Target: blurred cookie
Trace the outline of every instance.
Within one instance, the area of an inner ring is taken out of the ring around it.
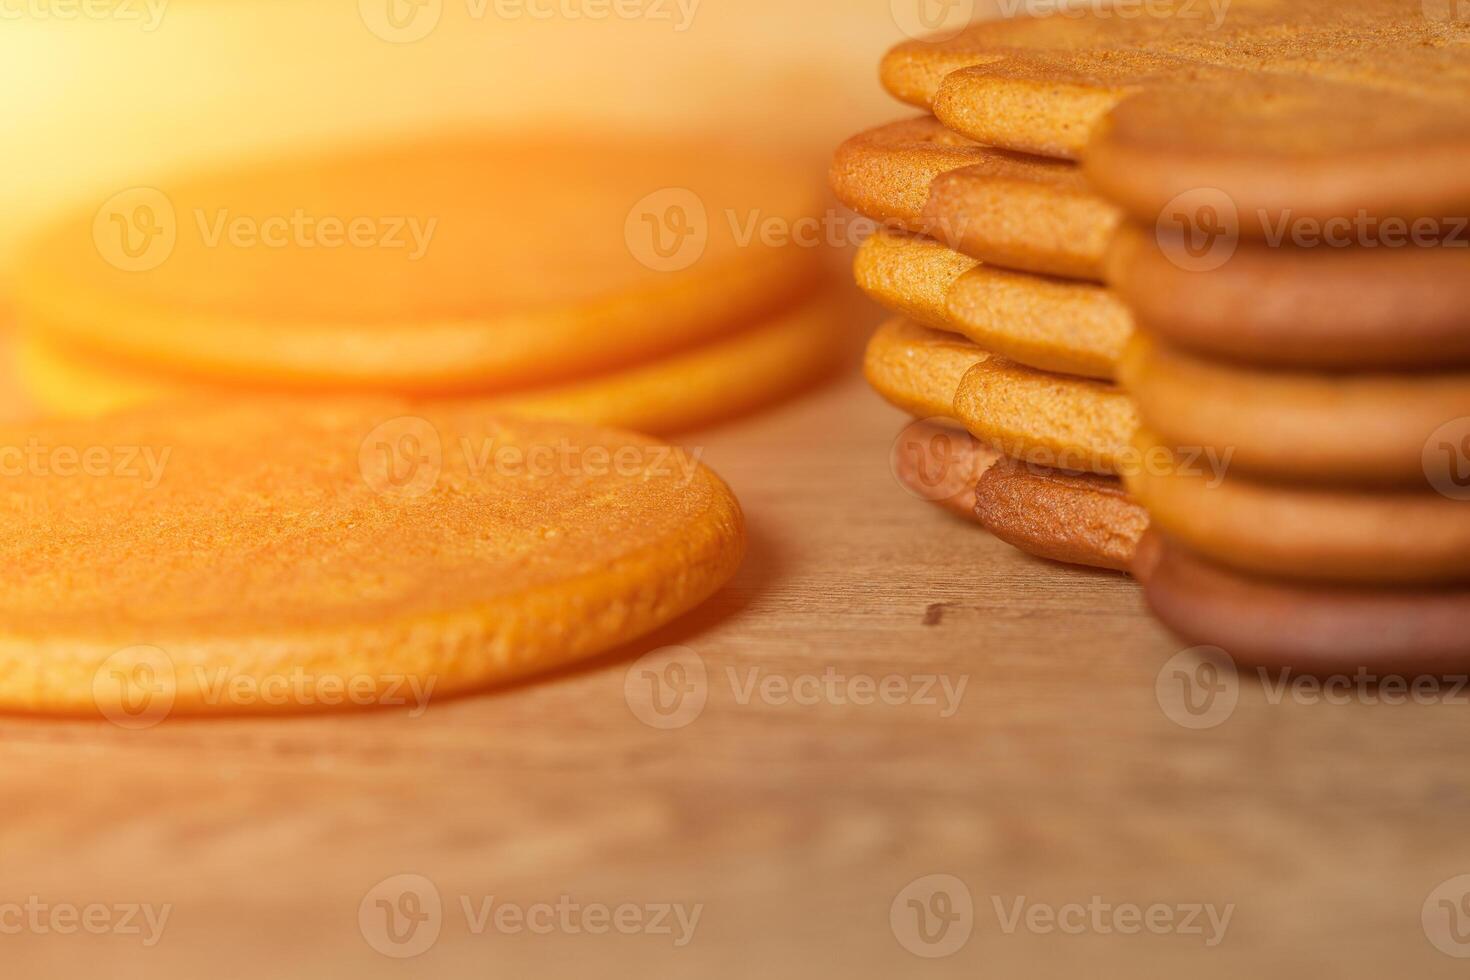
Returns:
[[[1232,472],[1222,476],[1202,456],[1171,453],[1146,432],[1140,432],[1136,444],[1141,465],[1129,467],[1124,479],[1133,498],[1147,509],[1155,526],[1203,557],[1251,575],[1346,584],[1399,585],[1436,585],[1470,581],[1470,505],[1427,490],[1416,491],[1354,490],[1261,482]]]
[[[953,418],[955,395],[962,379],[971,368],[987,359],[989,354],[956,334],[934,330],[898,317],[882,325],[870,340],[865,356],[864,373],[870,385],[887,401],[918,419]]]
[[[12,710],[101,714],[125,724],[176,714],[298,711],[351,703],[389,704],[413,690],[441,697],[542,672],[597,654],[644,635],[702,602],[735,574],[746,536],[740,508],[723,481],[680,451],[615,430],[500,418],[470,404],[425,407],[384,400],[331,399],[282,404],[270,410],[218,400],[140,410],[93,422],[34,425],[0,432],[0,446],[28,448],[28,464],[6,479],[7,506],[0,512],[0,705]]]
[[[1425,445],[1434,433],[1457,419],[1470,418],[1470,373],[1333,375],[1253,369],[1198,358],[1140,334],[1131,341],[1120,370],[1123,383],[1136,405],[1141,422],[1159,442],[1172,448],[1208,448],[1230,453],[1230,464],[1247,474],[1302,482],[1428,488],[1424,463]]]
[[[651,434],[682,432],[763,408],[822,378],[850,351],[847,322],[829,295],[823,294],[773,319],[690,350],[593,377],[478,399],[476,403],[502,414],[618,427]],[[203,396],[214,390],[227,397],[268,399],[278,394],[262,388],[212,388],[199,382],[75,353],[30,334],[21,339],[19,375],[33,402],[46,413],[59,418],[87,418],[154,401]]]
[[[491,391],[564,381],[658,357],[722,337],[806,293],[822,271],[820,250],[747,238],[727,214],[756,214],[789,227],[820,214],[820,196],[799,164],[699,142],[678,144],[618,137],[572,139],[466,135],[438,137],[260,165],[128,191],[48,228],[22,253],[14,275],[17,321],[38,335],[84,350],[202,380],[303,389],[359,389],[415,394]]]
[[[1131,567],[1137,543],[1148,525],[1148,514],[1129,499],[1121,483],[1115,478],[1086,474],[1067,474],[1003,457],[981,475],[975,493],[977,518],[990,533],[1019,549],[1036,556],[1062,562],[1125,571]]]
[[[976,485],[982,474],[996,462],[999,455],[959,427],[922,420],[911,423],[901,431],[892,449],[891,460],[893,471],[900,484],[912,495],[935,504],[955,515],[971,522],[979,522],[976,510]]]
[[[1412,242],[1436,240],[1432,233],[1419,240],[1410,226],[1392,230],[1382,247],[1271,247],[1240,241],[1224,262],[1195,266],[1176,239],[1151,227],[1126,225],[1115,239],[1108,261],[1108,282],[1152,334],[1203,356],[1271,367],[1333,370],[1423,368],[1470,363],[1470,331],[1465,330],[1466,310],[1470,308],[1470,232],[1427,247]]]
[[[1130,398],[1111,384],[1038,371],[997,357],[975,364],[962,378],[954,398],[953,414],[972,434],[1005,454],[1033,465],[1113,476],[1130,453],[1130,441],[1138,424]]]
[[[1152,532],[1143,537],[1134,572],[1144,584],[1145,597],[1153,613],[1186,643],[1224,648],[1238,666],[1289,670],[1304,674],[1352,674],[1362,669],[1378,678],[1466,674],[1470,669],[1470,594],[1464,589],[1384,589],[1303,584],[1242,575],[1198,557],[1161,534]]]

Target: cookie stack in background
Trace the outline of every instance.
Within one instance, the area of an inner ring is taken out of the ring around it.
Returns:
[[[1126,498],[1118,478],[1136,423],[1131,404],[1114,383],[1119,358],[1132,329],[1128,311],[1100,283],[1105,248],[1119,219],[1116,210],[1085,188],[1075,164],[997,151],[953,133],[927,116],[887,125],[849,140],[836,153],[830,178],[841,201],[882,227],[862,245],[855,268],[858,284],[897,315],[874,335],[867,352],[866,375],[880,395],[925,423],[905,431],[898,447],[897,471],[912,490],[975,519],[999,538],[1040,557],[1121,570],[1128,568],[1147,519]],[[963,426],[970,438],[945,430],[947,421]]]
[[[841,314],[827,288],[822,249],[761,234],[765,222],[790,230],[821,215],[821,191],[804,164],[786,157],[669,138],[554,137],[506,132],[449,134],[291,157],[123,190],[45,228],[21,249],[14,279],[20,379],[38,405],[50,415],[90,417],[138,404],[213,391],[244,399],[348,391],[423,399],[471,398],[488,411],[665,433],[690,429],[767,405],[815,380],[846,355]]]
[[[1090,11],[975,25],[951,38],[902,44],[883,61],[889,92],[936,115],[854,139],[838,153],[833,180],[847,204],[900,232],[875,235],[857,264],[860,282],[911,322],[887,326],[870,349],[869,376],[884,395],[910,412],[948,415],[1005,456],[1027,458],[1031,449],[1112,449],[1088,460],[1095,475],[1119,471],[1154,523],[1133,565],[1158,616],[1190,642],[1220,645],[1240,661],[1309,669],[1463,671],[1470,659],[1470,359],[1470,25],[1462,8],[1410,0],[1240,0],[1212,19],[1195,4],[1162,5],[1132,20]],[[1142,422],[1125,453],[1118,434],[1133,409],[1110,381],[1122,380]],[[992,525],[986,494],[995,466],[976,485],[980,520]],[[960,353],[973,359],[941,413]]]

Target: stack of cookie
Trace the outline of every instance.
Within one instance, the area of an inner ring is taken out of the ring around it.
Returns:
[[[866,292],[901,316],[880,328],[868,347],[865,374],[886,399],[923,421],[901,435],[896,470],[912,490],[975,519],[1000,538],[1037,556],[1103,568],[1128,569],[1147,520],[1128,499],[1118,478],[1126,465],[1136,421],[1132,405],[1114,381],[1132,326],[1127,308],[1101,284],[1105,252],[1120,219],[1118,210],[1089,191],[1075,164],[996,150],[955,134],[929,116],[884,126],[847,141],[836,154],[830,178],[841,201],[881,226],[859,250],[855,277]],[[963,426],[969,437],[945,429],[954,423]]]
[[[946,40],[907,43],[889,54],[882,71],[888,90],[938,117],[909,125],[901,154],[869,168],[867,197],[848,193],[860,211],[941,240],[973,258],[1034,272],[1104,279],[1084,308],[1108,313],[1080,332],[1081,286],[1050,280],[1047,290],[974,286],[966,278],[995,273],[955,261],[861,276],[923,323],[964,331],[989,349],[1033,367],[1088,373],[1075,355],[1102,335],[1111,345],[1086,347],[1123,381],[1142,420],[1122,475],[1155,524],[1133,564],[1158,615],[1190,641],[1220,645],[1239,660],[1315,669],[1463,670],[1470,652],[1470,408],[1470,243],[1463,216],[1470,210],[1470,11],[1463,5],[1405,0],[1249,0],[1210,12],[1197,3],[1163,4],[1131,19],[1094,12],[980,24]],[[960,390],[953,415],[1005,452],[1017,445],[995,439],[1023,403],[1013,383],[988,403]],[[845,151],[838,170],[855,185],[882,137],[872,136]],[[1072,409],[1073,432],[1096,423],[1091,401],[1057,399]],[[884,238],[865,251],[869,263],[896,248],[930,247]],[[1041,163],[1020,153],[1082,163]]]
[[[687,429],[766,404],[813,379],[841,357],[842,323],[825,291],[822,256],[792,232],[821,213],[821,195],[805,165],[783,157],[675,140],[465,133],[421,138],[246,164],[120,191],[43,230],[22,252],[15,274],[15,307],[22,334],[19,373],[40,408],[56,416],[95,416],[138,403],[216,391],[237,397],[346,391],[416,398],[474,397],[490,410],[663,433]]]

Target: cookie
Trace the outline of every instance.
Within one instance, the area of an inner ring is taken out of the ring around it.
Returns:
[[[935,504],[953,515],[971,522],[979,522],[976,510],[976,485],[982,474],[996,462],[998,455],[962,429],[921,419],[906,426],[895,441],[890,460],[894,474],[901,486],[915,497]]]
[[[726,337],[640,365],[566,383],[493,396],[478,401],[485,408],[506,414],[624,428],[655,435],[681,432],[757,410],[775,402],[822,378],[850,351],[846,321],[830,296],[823,294],[775,318]],[[150,402],[207,395],[212,388],[197,381],[160,374],[75,353],[34,335],[22,338],[19,353],[21,381],[35,404],[55,418],[87,418]],[[268,389],[212,389],[238,398],[270,398]]]
[[[1428,490],[1403,491],[1326,488],[1264,482],[1230,471],[1222,477],[1199,457],[1172,454],[1146,432],[1140,432],[1136,445],[1143,465],[1128,468],[1124,479],[1133,497],[1149,511],[1154,525],[1201,556],[1247,574],[1338,584],[1393,586],[1441,585],[1470,581],[1470,506]]]
[[[1242,233],[1261,235],[1261,218],[1291,210],[1298,218],[1370,213],[1411,217],[1452,215],[1470,201],[1470,174],[1461,163],[1470,148],[1470,63],[1457,39],[1464,24],[1428,16],[1422,0],[1252,0],[1230,4],[1216,19],[1203,5],[1182,1],[1147,16],[1123,17],[1108,9],[981,23],[944,42],[909,41],[888,54],[882,72],[885,84],[898,97],[930,108],[949,129],[986,144],[1032,154],[1086,160],[1088,177],[1099,191],[1142,220],[1153,222],[1176,195],[1202,188],[1219,189],[1239,208]]]
[[[975,364],[962,378],[954,397],[953,416],[978,438],[1005,454],[1031,464],[1079,472],[1114,475],[1130,454],[1130,441],[1138,424],[1130,398],[1111,384],[1037,371],[997,357]]]
[[[1194,266],[1171,239],[1150,228],[1129,225],[1120,230],[1108,257],[1108,282],[1152,334],[1203,356],[1276,368],[1334,370],[1420,368],[1470,364],[1470,331],[1464,330],[1466,309],[1470,309],[1470,235],[1432,247],[1413,246],[1411,237],[1385,239],[1397,243],[1378,248],[1310,247],[1273,248],[1241,241],[1222,263]]]
[[[918,419],[953,418],[955,396],[961,381],[972,367],[986,360],[990,355],[965,339],[954,334],[928,328],[899,317],[887,322],[877,330],[869,342],[864,361],[864,373],[868,382],[885,400]]]
[[[18,322],[42,336],[105,355],[204,379],[305,389],[363,389],[418,394],[490,391],[563,381],[625,366],[711,341],[796,299],[821,274],[821,251],[761,233],[760,226],[792,228],[820,213],[819,195],[798,165],[703,143],[673,144],[623,137],[535,138],[448,136],[263,165],[129,191],[51,227],[23,252],[14,276]]]
[[[1371,485],[1429,489],[1424,466],[1424,449],[1433,434],[1455,420],[1470,417],[1470,373],[1333,375],[1252,369],[1201,359],[1139,334],[1133,339],[1121,365],[1122,382],[1135,402],[1142,423],[1161,444],[1174,448],[1210,448],[1231,454],[1230,465],[1244,474],[1285,480],[1342,485]]]
[[[282,403],[274,409],[216,401],[139,410],[88,423],[56,423],[0,432],[0,446],[21,447],[22,464],[6,475],[0,554],[4,586],[0,609],[0,704],[9,710],[102,714],[131,723],[143,706],[156,715],[302,710],[343,703],[384,703],[410,689],[448,696],[548,670],[632,641],[699,604],[732,576],[741,560],[745,533],[740,508],[723,481],[678,450],[615,430],[494,417],[471,405],[411,406],[403,402],[337,399]]]
[[[941,330],[958,330],[958,326],[951,323],[947,297],[957,280],[980,265],[978,260],[961,254],[933,240],[900,232],[880,230],[868,237],[859,249],[854,264],[854,277],[859,287],[872,298],[890,310],[929,328]]]
[[[890,228],[929,235],[964,253],[994,265],[1058,276],[1102,280],[1108,243],[1121,219],[1121,211],[1092,191],[1074,164],[994,150],[953,135],[930,116],[882,126],[849,140],[837,150],[829,178],[837,197],[851,209]]]
[[[1142,508],[1130,501],[1118,479],[1087,474],[1067,474],[1003,457],[981,475],[976,490],[976,513],[980,523],[998,539],[1037,557],[1068,563],[1124,571],[1130,569],[1139,539],[1148,526],[1148,516]]]
[[[860,287],[878,302],[927,326],[959,332],[988,350],[1040,370],[1108,379],[1114,377],[1117,359],[1133,328],[1129,311],[1107,290],[1094,285],[991,268],[927,238],[881,229],[864,242],[855,261],[855,277]]]
[[[1313,675],[1351,675],[1363,670],[1379,680],[1383,678],[1465,674],[1470,668],[1470,593],[1463,588],[1429,589],[1381,589],[1300,584],[1242,575],[1199,558],[1159,533],[1147,533],[1139,549],[1134,571],[1144,584],[1145,598],[1153,613],[1186,643],[1223,648],[1238,666]]]

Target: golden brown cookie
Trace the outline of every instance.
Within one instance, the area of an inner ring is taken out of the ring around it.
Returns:
[[[279,403],[274,409],[217,401],[139,410],[92,422],[37,425],[0,432],[6,495],[0,514],[0,704],[12,710],[103,714],[124,725],[172,714],[293,711],[351,703],[387,704],[411,691],[441,697],[541,672],[630,642],[700,603],[732,576],[741,560],[745,533],[740,509],[723,481],[680,451],[620,431],[495,417],[472,405],[411,406],[397,401],[337,399]]]
[[[1050,275],[1102,280],[1107,248],[1122,213],[1091,190],[1074,164],[994,150],[953,135],[930,116],[882,126],[845,142],[835,154],[830,181],[839,200],[862,215],[894,228],[926,234],[987,263]]]
[[[947,310],[952,326],[983,347],[1016,362],[1040,370],[1106,380],[1115,378],[1118,359],[1134,329],[1130,311],[1111,291],[1096,285],[982,266],[956,280],[947,295]]]
[[[921,419],[910,424],[901,431],[893,446],[891,460],[893,471],[900,484],[912,495],[935,504],[954,515],[971,522],[979,522],[976,510],[976,485],[982,474],[996,462],[998,455],[961,428]]]
[[[1157,617],[1187,643],[1224,649],[1239,668],[1285,669],[1308,675],[1339,675],[1367,671],[1386,693],[1382,679],[1470,673],[1470,594],[1464,589],[1382,589],[1302,584],[1243,575],[1197,557],[1161,534],[1150,532],[1140,544],[1134,572],[1144,584],[1146,600]]]
[[[982,475],[976,488],[976,513],[982,525],[996,537],[1030,554],[1055,561],[1126,571],[1130,568],[1139,539],[1149,524],[1145,510],[1131,502],[1118,479],[1088,474],[1066,474],[1003,457]]]
[[[1174,449],[1210,448],[1230,455],[1230,464],[1242,473],[1267,478],[1323,484],[1427,488],[1423,451],[1432,435],[1457,419],[1470,418],[1470,373],[1334,375],[1252,369],[1198,358],[1140,334],[1132,341],[1119,369],[1123,384],[1135,402],[1141,422],[1160,443]]]
[[[1154,525],[1201,556],[1248,574],[1318,582],[1396,586],[1453,584],[1470,580],[1470,505],[1426,489],[1415,491],[1352,490],[1260,482],[1233,472],[1222,476],[1200,456],[1171,454],[1146,432],[1139,433],[1137,448],[1143,465],[1130,466],[1124,478],[1132,497],[1149,510]]]
[[[996,357],[976,364],[962,378],[954,398],[954,415],[973,435],[1007,455],[1034,465],[1080,472],[1114,475],[1130,453],[1130,442],[1138,421],[1129,397],[1111,384],[1042,372]]]
[[[1368,212],[1409,217],[1451,215],[1470,202],[1470,173],[1461,163],[1470,148],[1470,65],[1461,42],[1464,23],[1430,17],[1422,0],[1238,0],[1222,9],[1180,0],[1167,13],[1125,17],[1108,8],[976,24],[951,40],[902,44],[884,60],[884,83],[898,97],[930,107],[948,128],[990,145],[1036,154],[1086,160],[1088,176],[1101,193],[1150,223],[1176,195],[1202,188],[1221,189],[1239,206],[1242,232],[1260,235],[1260,213],[1317,217]]]
[[[867,348],[864,365],[864,373],[870,385],[887,401],[918,419],[953,418],[955,395],[962,379],[971,368],[987,359],[990,355],[959,335],[930,329],[902,318],[887,321],[876,331]]]
[[[846,320],[829,295],[820,295],[768,321],[695,348],[606,374],[484,398],[479,404],[505,414],[625,428],[651,434],[682,432],[763,408],[822,378],[849,349]],[[19,374],[34,403],[52,417],[85,418],[155,401],[207,395],[211,389],[197,380],[161,374],[63,349],[41,337],[27,336],[21,340]],[[270,399],[268,389],[228,387],[215,391],[236,398]]]
[[[307,389],[352,388],[423,394],[496,390],[559,382],[640,362],[715,339],[796,299],[821,275],[820,250],[743,235],[752,214],[789,228],[820,213],[820,198],[798,164],[695,142],[681,144],[616,136],[568,138],[464,135],[438,137],[295,159],[128,190],[50,227],[24,251],[15,272],[17,319],[30,330],[86,350],[209,380]]]
[[[1199,267],[1182,257],[1175,240],[1150,227],[1126,226],[1115,240],[1108,262],[1108,281],[1152,334],[1201,355],[1270,367],[1334,370],[1418,368],[1470,363],[1470,332],[1464,329],[1470,302],[1470,227],[1437,247],[1416,247],[1413,228],[1393,229],[1384,247],[1273,247],[1241,241],[1222,263]]]
[[[859,287],[872,298],[890,310],[930,328],[942,330],[957,330],[959,326],[951,322],[947,298],[956,281],[979,266],[979,262],[930,239],[901,232],[879,230],[869,237],[859,249],[854,264],[854,276]]]

